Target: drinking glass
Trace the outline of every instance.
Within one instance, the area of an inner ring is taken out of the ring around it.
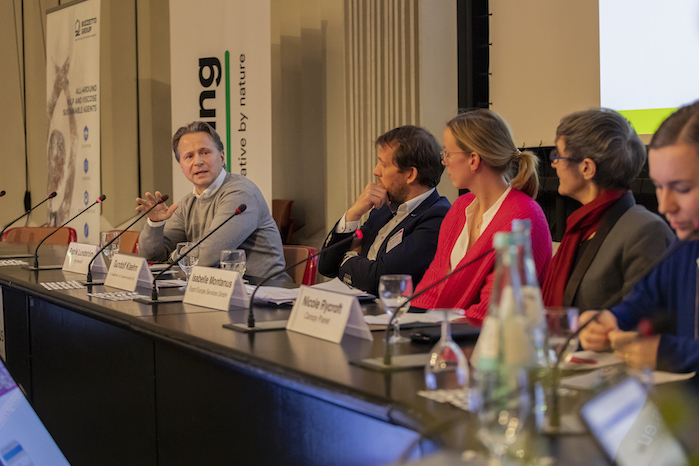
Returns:
[[[384,275],[380,277],[379,286],[379,298],[386,312],[391,316],[397,313],[393,322],[393,334],[388,343],[398,343],[409,342],[409,339],[400,335],[399,317],[407,311],[409,305],[401,306],[405,301],[413,292],[412,276],[408,274],[395,274],[393,275]],[[398,309],[399,305],[402,308]]]
[[[478,436],[489,451],[491,460],[488,464],[503,464],[503,460],[507,451],[518,439],[524,427],[531,409],[531,398],[529,390],[528,375],[525,369],[513,369],[505,370],[484,371],[479,373],[480,392],[481,396],[479,411],[479,423]]]
[[[220,268],[227,270],[232,270],[238,272],[242,278],[246,269],[246,255],[245,250],[239,249],[235,250],[222,250],[220,257]]]
[[[572,307],[548,307],[544,310],[547,326],[547,342],[549,366],[552,368],[559,366],[559,361],[564,362],[577,348],[579,344],[578,337],[567,340],[578,328],[579,309]]]
[[[199,246],[195,247],[186,257],[182,258],[182,255],[188,251],[195,243],[193,242],[183,242],[177,244],[175,255],[176,258],[180,267],[186,275],[186,279],[189,280],[192,268],[199,264]]]
[[[441,309],[443,316],[441,327],[441,337],[437,344],[432,348],[428,362],[425,367],[425,379],[428,390],[446,390],[463,389],[466,385],[468,377],[468,367],[466,357],[460,348],[452,339],[449,318],[449,314],[454,309]]]
[[[110,241],[119,235],[119,232],[111,231],[101,231],[100,234],[100,248],[104,247]],[[119,252],[120,238],[118,238],[107,248],[103,251],[107,258],[111,261],[113,258],[114,254]]]

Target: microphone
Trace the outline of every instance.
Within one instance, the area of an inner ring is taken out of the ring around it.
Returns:
[[[0,192],[0,197],[4,196],[6,193],[6,192],[7,191],[3,190],[1,191]]]
[[[35,251],[34,256],[34,267],[26,267],[30,270],[40,270],[38,262],[38,251],[40,247],[46,240],[57,232],[73,220],[84,213],[96,204],[101,203],[107,198],[103,193],[97,200],[83,210],[67,221],[62,225],[45,237],[42,240],[38,245]],[[54,266],[50,266],[46,269],[61,268]],[[48,198],[55,197],[55,191],[50,197]]]
[[[428,286],[422,290],[406,298],[400,305],[396,307],[396,310],[391,317],[388,323],[385,334],[385,341],[384,366],[391,366],[391,356],[389,338],[390,333],[389,330],[399,312],[400,309],[407,304],[439,284],[459,273],[466,268],[495,250],[494,248],[490,248],[469,261],[458,267],[438,280]]]
[[[239,324],[226,324],[225,327],[234,330],[246,333],[258,331],[277,330],[285,328],[287,321],[275,321],[266,326],[259,328],[255,328],[255,320],[253,308],[254,297],[259,288],[273,278],[278,276],[326,252],[346,244],[354,240],[363,238],[363,233],[359,228],[350,236],[330,246],[323,249],[317,253],[287,267],[280,271],[267,276],[256,286],[251,295],[248,311],[247,325]]]
[[[178,259],[178,261],[188,255],[193,250],[230,220],[235,217],[243,213],[247,208],[246,204],[240,204],[236,211],[219,225],[183,253]],[[176,261],[171,263],[163,270],[156,275],[153,280],[151,298],[150,300],[142,299],[133,300],[140,303],[149,304],[154,304],[159,302],[158,296],[157,281],[160,277],[172,268],[178,262]]]
[[[160,204],[164,203],[169,199],[169,195],[166,194],[161,196],[161,200],[159,201],[150,208],[124,229],[116,236],[102,247],[92,258],[88,265],[87,278],[86,282],[84,284],[88,286],[95,285],[104,284],[102,283],[93,282],[91,268],[93,263],[100,254],[113,243],[128,230]]]
[[[0,239],[4,233],[10,226],[29,214],[32,211],[47,201],[55,197],[58,194],[54,191],[44,200],[28,210],[22,215],[16,219],[12,221],[5,226],[0,233]],[[1,197],[6,193],[3,190],[0,194]]]

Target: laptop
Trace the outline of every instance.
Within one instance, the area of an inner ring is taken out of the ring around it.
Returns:
[[[669,430],[660,412],[638,380],[628,377],[595,397],[583,405],[580,414],[581,418],[596,441],[609,460],[614,464],[620,466],[682,466],[690,464],[687,455],[680,443]]]
[[[0,466],[18,466],[69,465],[69,464],[20,389],[5,367],[4,362],[0,358]]]

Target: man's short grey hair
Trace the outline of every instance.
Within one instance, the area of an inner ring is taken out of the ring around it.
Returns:
[[[647,158],[646,148],[629,122],[620,114],[615,111],[607,109],[592,109],[573,113],[562,118],[556,132],[556,140],[564,137],[565,149],[571,162],[580,163],[586,158],[592,159],[596,166],[596,172],[592,180],[599,188],[617,190],[628,189],[632,180],[638,176]]]
[[[180,158],[178,147],[180,140],[184,135],[202,132],[209,134],[214,142],[218,150],[222,152],[224,151],[224,146],[218,134],[212,126],[205,122],[201,121],[195,121],[179,128],[175,133],[172,140],[172,145],[176,160],[179,162]]]

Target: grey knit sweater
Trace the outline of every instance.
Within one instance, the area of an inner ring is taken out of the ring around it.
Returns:
[[[242,175],[227,173],[221,186],[211,197],[204,199],[195,197],[192,193],[187,194],[179,203],[171,218],[164,225],[154,227],[146,225],[139,238],[138,253],[149,260],[166,261],[178,242],[197,241],[228,218],[242,204],[246,204],[247,208],[244,213],[230,220],[200,246],[200,266],[218,267],[221,250],[245,249],[247,257],[247,265],[246,274],[261,277],[282,270],[285,266],[282,243],[279,231],[259,188],[251,181]]]

